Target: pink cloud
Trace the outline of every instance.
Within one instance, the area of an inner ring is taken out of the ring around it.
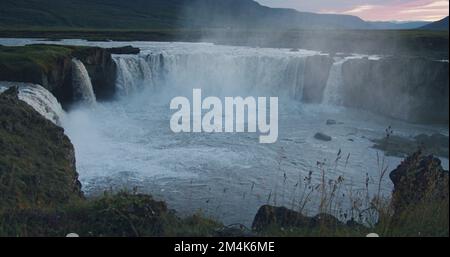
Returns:
[[[355,15],[367,20],[375,20],[379,21],[394,20],[402,21],[419,20],[433,21],[438,20],[449,15],[449,0],[413,0],[406,3],[403,1],[398,1],[389,5],[372,5],[368,4],[362,5],[358,5],[349,9],[339,10],[321,10],[322,13],[334,13]]]

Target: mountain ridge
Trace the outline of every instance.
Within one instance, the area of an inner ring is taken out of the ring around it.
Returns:
[[[422,29],[425,30],[449,30],[449,16],[446,17],[442,19],[427,25],[424,26],[420,28]]]
[[[358,17],[349,15],[321,14],[302,12],[292,9],[271,8],[262,5],[252,0],[153,0],[130,0],[126,1],[116,0],[2,0],[0,4],[0,27],[9,29],[50,28],[118,29],[163,29],[188,28],[228,28],[232,27],[247,28],[261,28],[274,27],[284,29],[313,28],[370,29],[371,25]]]

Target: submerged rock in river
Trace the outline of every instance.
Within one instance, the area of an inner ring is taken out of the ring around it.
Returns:
[[[332,139],[332,137],[320,132],[319,132],[315,134],[314,138],[318,140],[327,141],[331,141]]]

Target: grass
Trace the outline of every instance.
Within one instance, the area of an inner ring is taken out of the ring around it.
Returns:
[[[106,194],[100,197],[74,203],[50,210],[32,209],[26,209],[18,211],[9,211],[0,213],[0,236],[64,236],[70,233],[76,233],[84,237],[99,237],[118,236],[133,237],[142,236],[146,237],[159,236],[213,236],[216,230],[222,226],[220,223],[195,215],[185,218],[178,218],[172,211],[168,210],[164,202],[154,201],[151,196],[125,192],[120,192],[116,194]]]
[[[90,48],[83,46],[65,46],[59,45],[37,44],[21,46],[0,46],[0,63],[1,67],[10,69],[28,67],[32,65],[36,65],[45,72],[49,72],[53,70],[58,63],[57,61],[65,57],[73,55],[75,53],[81,53]]]
[[[237,29],[230,30],[222,29],[197,29],[161,28],[146,29],[142,28],[137,29],[73,28],[25,28],[19,29],[0,27],[0,37],[20,38],[22,37],[55,39],[77,38],[95,41],[104,41],[108,40],[121,41],[175,41],[196,42],[203,41],[228,45],[240,45],[256,47],[276,47],[298,49],[306,49],[334,53],[351,53],[406,56],[420,57],[441,60],[449,58],[448,49],[449,39],[448,32],[442,31],[400,30],[303,30]]]
[[[448,185],[448,179],[443,181],[439,175],[426,175],[428,180],[424,197],[408,205],[409,200],[405,199],[404,191],[392,196],[383,192],[382,186],[385,182],[389,170],[384,156],[377,154],[376,159],[378,168],[377,177],[372,178],[367,175],[365,182],[365,188],[356,190],[351,183],[347,183],[346,179],[341,174],[334,178],[328,174],[338,174],[336,169],[338,165],[346,167],[351,155],[345,155],[339,150],[334,161],[329,162],[325,161],[318,161],[316,170],[309,172],[307,176],[301,177],[297,183],[293,185],[290,208],[303,217],[308,216],[308,213],[319,213],[330,214],[338,219],[343,223],[327,222],[321,222],[317,225],[312,227],[305,226],[301,227],[289,226],[284,227],[279,224],[270,224],[258,233],[262,236],[292,236],[296,237],[313,236],[337,237],[358,236],[364,236],[370,233],[377,233],[381,236],[386,237],[411,236],[434,237],[449,237],[449,203],[448,192],[441,192],[442,188],[436,185]],[[277,194],[278,186],[274,185],[275,189],[268,194],[274,206],[288,206],[287,201],[279,202],[270,197]],[[418,192],[421,187],[414,179],[401,181],[408,184],[407,188]],[[415,170],[408,170],[407,176],[414,174]],[[403,203],[400,208],[398,202],[398,196]],[[371,185],[375,190],[368,190]],[[444,198],[436,197],[447,194]],[[396,197],[397,202],[392,201]],[[278,164],[282,168],[282,163]]]
[[[51,71],[57,63],[58,59],[69,55],[73,52],[74,48],[67,47],[63,46],[49,45],[30,45],[26,46],[22,46],[12,47],[0,46],[0,66],[3,69],[13,70],[16,69],[23,69],[23,67],[28,67],[34,69],[35,67],[43,70],[47,72]]]
[[[329,179],[329,170],[324,163],[318,163],[320,178],[316,184],[312,178],[312,172],[307,176],[294,186],[291,196],[286,195],[286,202],[292,201],[292,208],[300,214],[307,215],[309,210],[314,209],[316,213],[327,213],[342,221],[338,223],[325,219],[314,226],[294,227],[286,227],[275,224],[271,224],[258,231],[249,231],[256,236],[319,237],[363,237],[370,233],[377,233],[383,237],[412,236],[448,236],[449,204],[448,199],[438,201],[431,197],[409,206],[395,213],[390,196],[382,195],[381,185],[386,178],[387,170],[383,157],[377,156],[379,165],[378,176],[375,180],[377,190],[370,196],[369,191],[369,184],[372,179],[367,178],[365,190],[354,190],[351,184],[344,184],[345,180],[341,175],[335,179]],[[53,209],[27,209],[19,211],[11,211],[0,213],[0,235],[17,236],[63,236],[68,233],[75,232],[82,236],[217,236],[218,232],[226,228],[221,223],[200,213],[183,218],[167,208],[164,202],[154,201],[151,196],[122,191],[116,194],[110,193],[83,201],[79,201]],[[343,155],[340,151],[331,167],[332,170],[341,161],[346,163],[348,155]],[[246,231],[245,226],[241,226],[242,233]],[[274,205],[282,205],[272,199]],[[313,200],[318,196],[318,201]]]
[[[64,134],[63,130],[44,118],[27,104],[3,92],[0,97],[0,211],[4,209],[45,208],[52,208],[72,201],[76,201],[82,198],[81,186],[77,181],[78,175],[75,170],[73,149],[69,139]]]

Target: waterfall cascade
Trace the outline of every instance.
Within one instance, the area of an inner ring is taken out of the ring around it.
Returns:
[[[25,83],[15,82],[0,82],[0,92],[4,91],[8,88],[12,86],[17,86],[19,89],[19,99],[25,102],[31,106],[39,113],[46,118],[51,121],[56,125],[61,126],[62,120],[64,119],[65,113],[59,102],[57,100],[50,92],[41,86],[36,84]]]
[[[250,93],[254,91],[260,94],[285,95],[301,99],[303,90],[303,74],[307,56],[236,56],[224,54],[201,53],[185,54],[156,53],[147,55],[131,56],[113,56],[118,68],[117,81],[117,88],[120,94],[126,95],[138,88],[144,87],[157,89],[163,87],[194,88],[201,88],[205,91],[219,95],[223,94],[234,95],[239,95],[243,93]]]
[[[330,70],[328,80],[325,89],[323,93],[323,99],[322,103],[328,105],[343,105],[344,100],[343,97],[344,93],[342,92],[344,88],[343,66],[348,60],[355,59],[360,59],[367,58],[371,60],[379,60],[381,57],[376,56],[352,55],[350,56],[342,57],[338,57],[334,58],[334,62]]]
[[[79,60],[74,58],[72,61],[72,83],[74,95],[74,100],[85,103],[91,106],[96,104],[96,98],[94,93],[92,84],[88,73],[83,63]]]
[[[342,105],[342,92],[343,83],[342,68],[343,64],[349,59],[347,58],[335,58],[335,61],[331,67],[327,83],[324,91],[323,98],[323,103],[331,105]]]
[[[367,58],[375,60],[378,56],[354,55],[334,58],[334,62],[331,67],[326,65],[318,68],[328,75],[321,89],[314,79],[321,79],[317,74],[306,74],[306,72],[317,72],[317,65],[323,64],[315,59],[311,61],[307,58],[323,54],[316,52],[310,52],[292,53],[280,51],[276,53],[267,50],[247,49],[234,52],[229,50],[219,51],[186,51],[186,49],[172,49],[143,51],[140,55],[115,55],[113,58],[118,68],[116,83],[119,94],[127,95],[139,88],[161,89],[166,88],[176,88],[171,92],[181,92],[186,89],[199,88],[208,95],[228,95],[239,96],[252,95],[285,97],[299,101],[304,100],[304,90],[314,91],[319,89],[323,105],[343,105],[343,79],[342,68],[345,62],[351,59],[358,59]]]

